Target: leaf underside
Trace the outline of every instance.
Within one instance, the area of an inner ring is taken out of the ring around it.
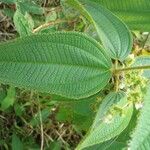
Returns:
[[[75,2],[73,3],[72,1],[72,3],[68,0],[68,3],[80,11],[80,13],[86,17],[89,21],[93,23],[96,29],[101,41],[107,52],[113,59],[117,59],[121,61],[123,61],[128,55],[131,51],[132,45],[132,39],[131,34],[128,29],[126,25],[118,18],[110,12],[110,11],[103,7],[99,4],[89,0],[79,0],[80,2],[80,3],[76,0],[70,0]]]
[[[110,108],[112,106],[119,102],[124,96],[125,98],[125,93],[121,91],[119,92],[112,92],[107,95],[102,102],[103,103],[101,103],[96,116],[92,126],[91,128],[93,129],[97,127],[96,126],[100,124],[101,123],[103,118],[106,114]]]
[[[99,119],[98,116],[97,116],[92,127],[92,128],[83,141],[83,142],[76,148],[80,150],[83,149],[88,148],[92,146],[96,146],[98,144],[102,144],[102,143],[111,139],[115,137],[121,133],[128,125],[132,116],[133,108],[132,104],[130,105],[129,105],[124,109],[123,116],[119,115],[120,114],[115,114],[113,117],[112,121],[109,123],[104,122],[102,117],[101,115]],[[120,99],[121,98],[117,105],[121,107],[125,107],[123,106],[126,105],[127,100],[125,95],[119,92],[120,93],[111,93],[103,100],[107,102],[112,101],[114,102],[119,100],[117,97],[118,95]],[[106,106],[107,108],[107,104],[105,104]],[[98,114],[99,115],[100,115],[99,111]],[[101,105],[100,108],[102,108]],[[104,106],[104,103],[103,104]]]
[[[111,61],[99,44],[94,40],[82,34],[76,33],[62,33],[57,33],[41,35],[34,35],[27,37],[21,38],[12,42],[4,43],[0,45],[0,82],[5,83],[12,84],[19,87],[27,88],[43,92],[47,92],[64,96],[70,98],[77,99],[87,97],[96,93],[104,87],[108,82],[111,76],[110,67],[111,69]]]

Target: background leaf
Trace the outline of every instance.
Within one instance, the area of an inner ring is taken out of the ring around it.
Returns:
[[[1,2],[9,4],[13,4],[17,1],[15,0],[1,0]]]
[[[139,118],[137,126],[133,134],[132,135],[132,139],[129,145],[130,149],[133,150],[146,150],[150,149],[150,128],[149,124],[150,116],[150,99],[149,101],[150,95],[150,84],[148,84],[147,94],[145,96],[144,101],[144,105],[141,111],[140,117]]]
[[[148,0],[118,0],[90,0],[97,2],[97,3],[102,5],[111,11],[115,14],[121,19],[128,25],[130,29],[135,30],[146,31],[150,31],[150,1]]]
[[[17,4],[22,12],[25,13],[26,12],[34,14],[41,15],[44,13],[44,9],[32,1],[22,1],[24,0],[17,2]]]
[[[5,8],[1,10],[3,14],[4,14],[9,17],[13,18],[15,11],[9,8]]]
[[[113,139],[114,140],[112,140],[99,144],[86,148],[82,149],[85,150],[116,150],[117,147],[117,150],[122,150],[124,147],[125,146],[124,143],[118,142]]]
[[[35,126],[39,125],[40,123],[40,113],[39,111],[36,115],[35,113],[35,117],[34,115],[31,121],[30,120],[30,125],[34,127]],[[51,112],[50,108],[46,108],[41,111],[41,115],[43,123],[44,123],[44,122],[48,117],[51,113]]]
[[[14,87],[10,87],[8,90],[7,95],[3,100],[1,103],[1,109],[4,110],[5,110],[11,106],[13,106],[15,99],[15,88]]]
[[[79,130],[84,131],[88,131],[88,130],[92,124],[93,119],[94,119],[96,107],[97,107],[96,104],[98,104],[97,100],[100,95],[101,92],[89,97],[84,99],[76,100],[71,100],[67,102],[67,100],[64,104],[64,101],[60,103],[59,111],[58,112],[56,116],[57,121],[62,122],[70,122]]]
[[[7,95],[6,89],[5,89],[1,87],[0,88],[0,104]]]
[[[53,33],[55,34],[41,35],[36,35],[16,40],[8,43],[4,43],[0,45],[0,81],[22,87],[29,88],[45,92],[48,92],[68,97],[77,99],[87,97],[96,93],[104,87],[108,82],[111,76],[111,62],[109,58],[104,51],[96,41],[88,37],[78,33]]]
[[[140,56],[135,58],[135,62],[134,62],[133,66],[137,66],[150,65],[150,56]],[[142,70],[145,72],[143,72],[143,76],[147,78],[150,78],[150,69],[146,70]]]
[[[17,9],[15,13],[13,18],[16,29],[20,35],[20,36],[24,37],[22,36],[27,36],[32,34],[33,24],[34,23],[30,20],[32,19],[28,17],[30,16],[26,13],[26,15],[23,15],[20,10]]]
[[[23,150],[23,145],[19,137],[15,134],[13,134],[12,139],[12,150]]]

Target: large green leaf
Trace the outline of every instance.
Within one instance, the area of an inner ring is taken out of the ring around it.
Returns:
[[[133,66],[139,66],[150,65],[150,56],[140,56],[135,58],[135,62],[134,62]],[[150,69],[148,70],[144,70],[143,75],[144,77],[149,78],[150,78]]]
[[[110,101],[114,101],[114,103],[116,99],[117,101],[117,94],[120,98],[120,95],[121,97],[120,101],[117,104],[117,106],[121,108],[123,107],[123,115],[121,115],[118,113],[114,114],[112,119],[109,123],[104,121],[104,118],[99,117],[101,118],[99,120],[103,120],[98,124],[98,120],[94,120],[96,123],[95,124],[87,135],[84,141],[76,148],[80,150],[92,146],[99,144],[100,144],[113,138],[120,134],[127,126],[129,123],[132,116],[133,108],[132,104],[127,104],[127,97],[122,95],[122,96],[119,94],[121,93],[116,93],[116,97],[114,94],[115,93],[109,93],[111,94],[107,96],[105,100],[108,102],[108,97]],[[110,95],[113,94],[112,96]],[[96,118],[98,119],[98,117]],[[106,115],[105,116],[106,118]]]
[[[27,37],[22,38],[11,42],[0,44],[0,82],[12,84],[16,86],[38,90],[39,91],[52,93],[68,97],[69,98],[75,98],[75,99],[87,97],[96,93],[104,87],[108,82],[111,76],[111,63],[110,59],[106,54],[101,46],[94,40],[82,34],[76,33],[62,33],[58,32],[60,33],[56,33],[41,35],[35,35]]]
[[[93,2],[89,0],[78,0],[82,3],[80,3],[76,0],[74,0],[74,3],[67,2],[71,5],[76,8],[92,22],[93,22],[95,27],[102,42],[107,51],[110,55],[112,58],[117,59],[123,61],[127,56],[130,52],[132,47],[132,41],[131,34],[125,24],[115,16],[108,10],[104,8],[100,5],[97,3]]]
[[[131,150],[149,150],[150,148],[150,83],[148,86],[147,93],[144,99],[144,105],[141,112],[141,115],[140,115],[138,123],[134,133],[133,133],[131,142],[130,142],[129,146]]]
[[[107,8],[115,14],[120,18],[128,25],[130,29],[144,31],[150,31],[150,0],[116,0],[90,0],[97,2],[97,3],[102,5]]]
[[[125,150],[128,144],[128,142],[130,138],[130,136],[136,125],[137,120],[138,116],[138,112],[134,107],[132,117],[130,121],[130,122],[125,130],[118,136],[117,137],[105,142],[89,147],[84,149],[85,150],[116,150],[116,146],[117,148],[117,150]],[[121,94],[120,96],[123,94],[119,93]]]

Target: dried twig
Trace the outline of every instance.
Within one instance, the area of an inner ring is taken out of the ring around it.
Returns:
[[[40,30],[48,27],[51,26],[62,23],[67,22],[69,21],[65,20],[62,20],[58,19],[58,20],[51,22],[46,23],[42,25],[41,25],[33,30],[33,33],[40,31]]]
[[[38,99],[38,103],[39,101],[38,108],[39,116],[40,120],[40,124],[41,136],[41,146],[40,150],[43,150],[44,148],[44,136],[43,123],[42,118],[40,105],[39,98]]]

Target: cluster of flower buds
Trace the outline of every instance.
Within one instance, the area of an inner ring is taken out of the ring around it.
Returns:
[[[125,78],[125,84],[124,82],[125,86],[126,92],[128,96],[128,100],[133,102],[135,104],[135,108],[138,109],[142,108],[143,104],[143,98],[146,92],[146,86],[147,80],[146,78],[142,76],[143,72],[143,70],[137,70],[139,71],[132,70],[134,71],[131,71],[125,74],[124,80]],[[127,59],[126,64],[127,66],[131,66],[133,64],[134,60],[133,58],[131,59]]]

